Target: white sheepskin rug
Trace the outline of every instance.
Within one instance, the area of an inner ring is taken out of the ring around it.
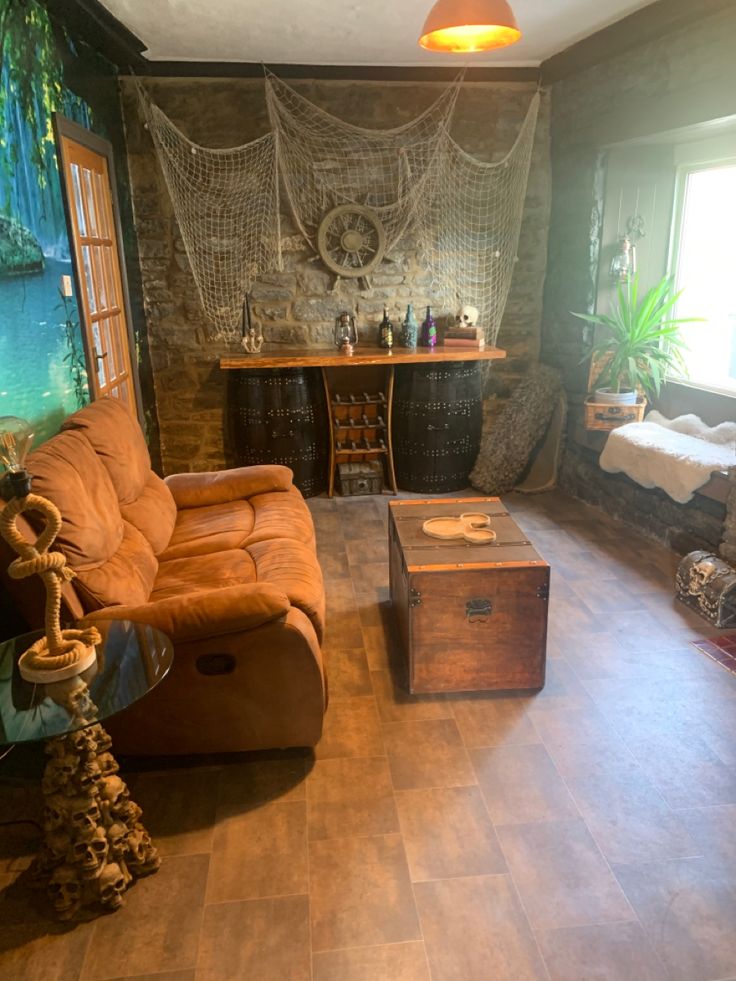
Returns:
[[[711,428],[695,415],[684,415],[670,420],[653,410],[647,416],[644,422],[627,424],[611,431],[599,461],[602,469],[610,473],[622,472],[645,488],[662,488],[673,500],[684,504],[691,500],[696,490],[706,484],[713,472],[726,470],[736,465],[736,423],[726,422]]]

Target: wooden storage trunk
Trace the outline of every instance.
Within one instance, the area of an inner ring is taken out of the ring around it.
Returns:
[[[340,492],[343,496],[356,496],[381,494],[383,487],[383,471],[382,464],[377,461],[364,461],[356,463],[344,463],[338,464],[338,484]]]
[[[497,498],[472,498],[464,499],[404,500],[389,502],[390,596],[408,659],[410,691],[414,693],[538,689],[544,686],[550,569]],[[486,545],[471,545],[461,541],[437,541],[422,532],[423,522],[432,517],[458,516],[467,512],[482,512],[490,516],[497,541]]]

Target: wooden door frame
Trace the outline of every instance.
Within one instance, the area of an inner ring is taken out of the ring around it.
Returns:
[[[120,269],[123,311],[130,357],[131,377],[138,421],[144,427],[144,416],[138,368],[137,349],[133,327],[118,197],[116,175],[112,145],[105,139],[57,112],[52,112],[52,120],[56,149],[62,198],[70,243],[73,274],[76,292],[76,304],[80,319],[81,330],[88,375],[97,370],[95,352],[91,351],[88,339],[91,333],[91,324],[87,323],[86,311],[82,298],[85,286],[79,266],[74,242],[72,204],[66,180],[66,159],[62,137],[69,139],[104,158],[107,164],[110,187],[114,229]],[[91,382],[89,387],[90,399],[95,401]]]

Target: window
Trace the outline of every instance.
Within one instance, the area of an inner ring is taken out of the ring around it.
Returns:
[[[680,168],[676,200],[673,258],[677,289],[684,291],[675,309],[677,317],[703,317],[704,323],[683,326],[681,335],[688,347],[685,357],[690,373],[683,381],[697,387],[736,395],[736,159]]]

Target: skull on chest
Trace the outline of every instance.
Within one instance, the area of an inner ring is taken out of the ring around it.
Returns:
[[[691,595],[700,595],[709,581],[717,571],[717,567],[712,558],[704,558],[699,561],[694,563],[689,570],[689,580],[687,585],[688,591]]]

